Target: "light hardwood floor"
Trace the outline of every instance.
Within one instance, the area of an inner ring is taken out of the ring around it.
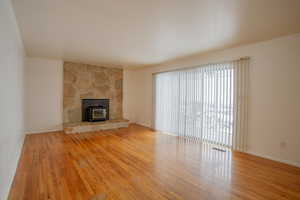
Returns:
[[[113,199],[134,199],[141,200],[180,199],[184,200],[195,199],[208,200],[219,199],[223,200],[230,199],[300,199],[300,168],[294,167],[242,153],[228,151],[224,152],[213,150],[212,146],[193,141],[182,140],[175,137],[154,132],[144,127],[136,125],[129,125],[131,127],[112,131],[67,135],[60,133],[35,134],[26,136],[22,154],[9,198],[10,200],[21,199],[33,200],[40,199],[68,200]]]

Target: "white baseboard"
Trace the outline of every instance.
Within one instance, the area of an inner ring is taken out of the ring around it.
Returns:
[[[290,161],[286,160],[282,160],[282,159],[275,158],[271,156],[261,154],[250,151],[246,151],[248,152],[244,152],[255,156],[257,156],[263,158],[264,158],[275,161],[286,164],[291,165],[296,167],[300,167],[300,163]]]
[[[145,123],[135,122],[134,123],[145,127],[153,129],[152,128],[152,127]]]
[[[26,134],[32,134],[45,133],[52,132],[63,131],[63,129],[61,128],[57,128],[59,129],[46,129],[36,130],[30,131],[26,131]]]

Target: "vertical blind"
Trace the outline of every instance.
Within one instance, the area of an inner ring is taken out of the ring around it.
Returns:
[[[154,125],[155,129],[165,132],[171,133],[181,137],[186,137],[232,148],[241,151],[245,151],[246,146],[247,126],[247,102],[249,58],[234,61],[216,64],[210,64],[183,70],[159,73],[154,75],[155,103],[154,109],[155,114]]]

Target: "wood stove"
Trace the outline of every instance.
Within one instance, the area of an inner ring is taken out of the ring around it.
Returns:
[[[92,122],[109,120],[109,99],[82,99],[82,121],[87,121]]]

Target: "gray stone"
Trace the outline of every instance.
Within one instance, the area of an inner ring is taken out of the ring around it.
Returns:
[[[115,89],[122,89],[122,81],[123,83],[122,79],[118,79],[120,80],[116,80],[115,83]]]
[[[68,122],[80,122],[81,120],[81,108],[74,108],[76,109],[72,109],[68,111],[68,115],[69,119]]]
[[[64,86],[64,97],[75,97],[76,95],[76,91],[73,85],[68,83],[65,83]]]
[[[76,82],[76,76],[73,74],[74,73],[67,70],[64,70],[64,81],[69,83],[73,83]]]

